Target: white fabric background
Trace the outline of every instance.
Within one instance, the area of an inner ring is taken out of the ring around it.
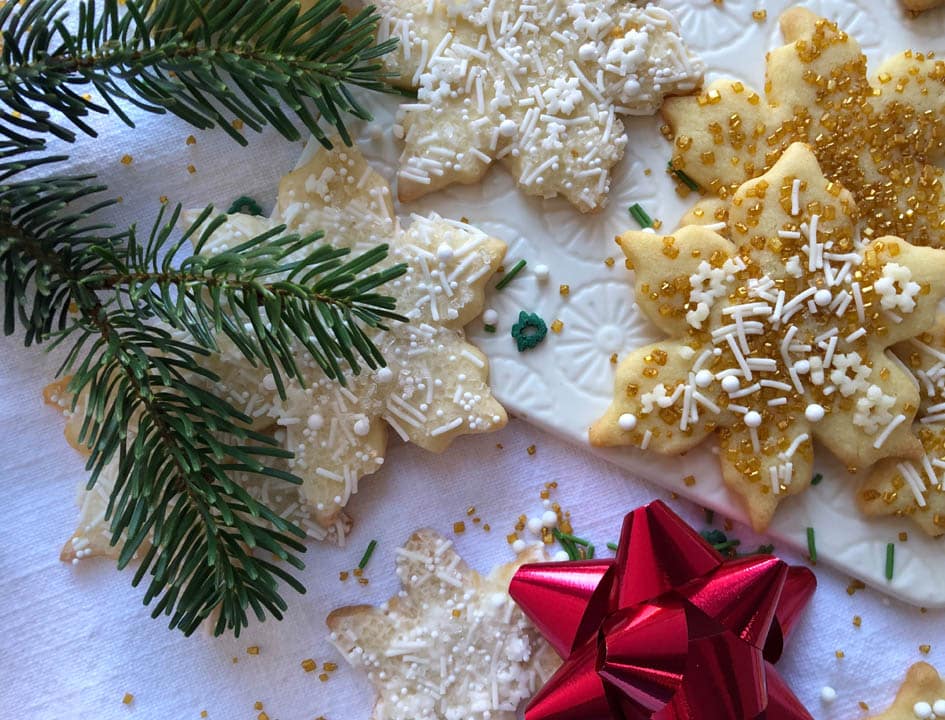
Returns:
[[[41,403],[41,390],[57,366],[56,360],[9,337],[0,343],[0,468],[0,718],[60,719],[197,718],[205,708],[211,718],[256,718],[253,702],[262,701],[270,718],[285,720],[368,720],[373,689],[351,669],[342,666],[326,684],[300,669],[301,659],[344,663],[327,642],[323,619],[331,609],[345,604],[379,602],[395,592],[392,550],[416,528],[428,525],[446,533],[471,504],[492,527],[490,535],[472,527],[456,541],[460,551],[479,571],[513,558],[505,539],[519,513],[539,513],[538,491],[545,481],[558,480],[561,505],[572,511],[576,531],[602,545],[616,539],[624,513],[664,493],[516,420],[500,434],[462,440],[440,457],[406,446],[393,447],[381,472],[365,480],[349,509],[357,522],[346,549],[313,545],[302,577],[310,593],[292,598],[289,619],[253,627],[239,639],[183,638],[150,618],[127,574],[116,573],[108,561],[86,562],[74,568],[58,561],[59,549],[76,524],[75,491],[83,476],[81,459],[61,439],[61,417]],[[779,667],[816,718],[856,719],[863,716],[856,702],[863,700],[876,710],[887,706],[909,663],[926,658],[945,669],[945,612],[923,614],[865,589],[851,597],[844,591],[850,579],[817,567],[820,589]],[[238,194],[251,194],[271,207],[278,178],[292,166],[303,145],[284,142],[271,132],[252,138],[250,148],[241,150],[220,133],[198,133],[174,119],[143,117],[134,133],[108,121],[98,122],[102,138],[76,146],[70,171],[98,171],[124,201],[110,213],[118,224],[140,221],[146,229],[162,194],[191,207],[213,201],[224,209]],[[370,586],[338,582],[338,571],[353,568],[372,537],[380,543],[368,569]],[[701,511],[679,501],[671,505],[701,528]],[[818,698],[825,683],[837,688],[839,700],[828,708]],[[750,547],[761,542],[740,527],[734,532]],[[928,659],[917,650],[923,642],[933,645]],[[119,163],[126,152],[135,158],[131,167]],[[136,697],[129,707],[121,703],[126,691]],[[258,657],[245,654],[251,644],[261,647]],[[863,616],[862,628],[853,628],[853,615]],[[191,132],[198,137],[196,146],[184,144]],[[530,457],[525,448],[534,442],[539,451]]]

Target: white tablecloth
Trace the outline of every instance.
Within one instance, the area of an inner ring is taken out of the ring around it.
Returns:
[[[108,562],[86,562],[74,567],[58,562],[59,548],[75,527],[75,490],[83,475],[81,459],[61,439],[61,417],[41,403],[40,392],[58,364],[38,350],[25,350],[16,337],[0,343],[0,454],[3,471],[0,495],[0,718],[50,719],[199,718],[202,710],[225,720],[257,718],[259,700],[270,718],[285,720],[368,720],[373,692],[367,681],[348,668],[327,642],[324,619],[330,610],[343,604],[380,602],[396,591],[392,551],[415,529],[428,525],[447,533],[471,505],[493,529],[488,534],[473,526],[455,542],[477,570],[513,558],[505,539],[519,514],[540,512],[539,490],[545,481],[559,481],[559,501],[572,512],[576,531],[602,545],[617,538],[623,513],[664,493],[517,421],[500,434],[463,440],[441,457],[406,446],[393,447],[381,472],[365,481],[349,509],[357,522],[346,549],[317,545],[308,552],[302,578],[310,590],[304,597],[291,597],[288,620],[253,627],[239,639],[185,638],[150,619],[127,573],[118,574]],[[816,718],[859,718],[861,699],[877,710],[889,702],[907,666],[920,658],[945,665],[945,613],[928,613],[886,600],[871,590],[847,595],[848,578],[817,568],[821,587],[779,667]],[[74,148],[73,171],[99,171],[124,201],[110,213],[119,224],[138,220],[146,230],[162,194],[191,206],[214,202],[224,209],[237,195],[250,194],[271,206],[278,177],[291,168],[302,145],[284,142],[269,131],[242,151],[219,133],[198,133],[175,120],[145,117],[133,134],[108,121],[97,122],[103,137]],[[369,586],[339,582],[338,572],[354,567],[371,538],[380,542],[368,568]],[[327,683],[299,667],[305,658],[342,664]],[[700,523],[702,512],[681,502],[670,503],[689,520]],[[835,687],[840,697],[830,708],[819,701],[823,685]],[[739,527],[734,533],[751,547],[761,542]],[[925,642],[933,646],[927,659],[918,649]],[[130,706],[121,702],[126,692],[135,696]],[[129,167],[119,161],[126,153],[134,158]],[[853,627],[853,615],[862,616],[862,628]],[[534,457],[525,452],[530,444],[538,445]],[[193,132],[197,145],[184,143]],[[258,656],[245,652],[255,644]]]

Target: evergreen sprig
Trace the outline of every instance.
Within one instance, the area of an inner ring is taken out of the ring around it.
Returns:
[[[280,618],[286,606],[280,584],[305,592],[290,568],[301,569],[304,532],[252,497],[242,483],[253,478],[295,483],[302,481],[284,469],[290,454],[214,390],[222,380],[205,365],[223,335],[230,339],[250,363],[267,367],[284,393],[284,377],[304,382],[295,354],[306,350],[329,376],[343,383],[345,373],[384,364],[372,337],[387,321],[402,321],[382,286],[405,270],[386,262],[386,246],[349,259],[346,251],[321,243],[321,232],[302,237],[278,227],[221,252],[202,254],[223,219],[208,208],[179,237],[173,232],[181,210],[162,207],[148,237],[140,240],[135,227],[117,231],[96,218],[110,203],[92,175],[38,177],[43,170],[69,158],[45,152],[50,137],[73,142],[79,133],[94,136],[90,115],[111,112],[132,126],[123,102],[156,113],[172,112],[198,128],[221,127],[242,145],[246,140],[227,119],[237,118],[254,131],[269,123],[289,140],[300,137],[293,117],[326,145],[329,126],[347,143],[346,118],[369,116],[348,88],[388,89],[378,59],[394,45],[373,43],[378,18],[371,7],[348,19],[337,0],[318,0],[303,14],[295,0],[111,0],[78,2],[78,23],[70,27],[65,0],[25,0],[0,7],[0,261],[5,334],[22,331],[25,343],[67,348],[60,373],[69,373],[74,409],[84,409],[80,440],[89,450],[89,490],[108,467],[116,478],[106,513],[121,569],[139,557],[134,585],[150,577],[143,601],[188,635],[213,616],[215,633],[240,631],[253,615]],[[187,242],[194,244],[193,254],[175,262]],[[82,89],[95,89],[104,104],[95,103]],[[284,568],[260,555],[260,550],[287,564]]]
[[[19,149],[42,149],[48,134],[72,143],[77,131],[94,136],[96,131],[86,122],[92,113],[112,113],[133,127],[122,101],[154,113],[171,112],[198,128],[221,127],[242,145],[247,141],[226,117],[237,118],[255,132],[269,123],[290,141],[301,135],[289,114],[294,115],[322,143],[330,146],[323,126],[331,126],[350,144],[344,115],[367,119],[371,116],[350,91],[348,86],[387,91],[378,59],[393,48],[396,40],[374,45],[377,15],[370,7],[349,18],[339,12],[339,0],[319,0],[303,14],[297,0],[161,0],[103,1],[99,7],[93,0],[79,4],[77,28],[67,26],[66,0],[29,0],[25,3],[11,2],[0,8],[3,46],[0,62],[0,101],[8,110],[0,115],[0,132]],[[103,105],[76,91],[80,85],[96,89]]]

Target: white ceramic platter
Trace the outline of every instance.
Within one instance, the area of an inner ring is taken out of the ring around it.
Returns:
[[[465,219],[509,244],[506,267],[524,258],[530,266],[502,292],[492,292],[488,305],[500,312],[498,333],[485,333],[479,321],[468,329],[473,340],[491,357],[494,392],[512,413],[588,449],[587,428],[605,410],[611,398],[614,368],[609,358],[660,338],[633,303],[632,279],[612,238],[633,226],[627,207],[637,202],[671,230],[688,205],[679,199],[664,169],[672,149],[659,133],[660,118],[634,118],[627,122],[630,138],[627,155],[615,171],[608,209],[596,215],[582,215],[562,200],[542,201],[524,196],[504,169],[494,167],[480,185],[453,187],[398,210],[403,213],[436,211],[450,217]],[[818,453],[817,469],[825,478],[821,484],[783,503],[769,532],[775,543],[805,549],[807,527],[815,528],[819,558],[903,600],[927,607],[945,606],[945,541],[932,540],[903,520],[866,521],[855,507],[854,492],[859,482],[824,451]],[[701,53],[709,69],[708,79],[731,76],[758,88],[763,87],[765,51],[782,43],[777,18],[791,2],[744,0],[664,0],[662,4],[678,14],[687,40]],[[864,47],[872,64],[904,48],[945,51],[945,9],[910,19],[895,0],[814,0],[800,4],[839,22]],[[746,520],[740,501],[723,486],[712,440],[684,458],[667,458],[635,450],[592,451],[640,476],[736,520]],[[395,177],[399,147],[390,130],[397,99],[373,98],[376,121],[365,127],[359,140],[363,150],[388,178]],[[521,309],[540,314],[548,323],[560,318],[565,328],[531,352],[518,353],[509,332]],[[892,582],[885,580],[886,544],[897,541],[895,572]],[[550,267],[550,279],[542,284],[532,271],[538,263]],[[765,22],[754,21],[751,12],[763,8],[768,12]],[[692,488],[681,482],[689,474],[699,478]],[[898,532],[910,530],[908,543],[898,543]],[[558,294],[561,283],[571,286],[568,298]],[[605,261],[609,256],[617,261],[609,268]]]

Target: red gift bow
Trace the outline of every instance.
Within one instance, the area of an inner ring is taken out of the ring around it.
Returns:
[[[784,641],[816,588],[816,578],[808,568],[790,566],[766,554],[727,561],[662,502],[657,501],[626,515],[616,559],[523,565],[511,580],[510,593],[565,662],[526,708],[526,720],[813,720],[810,714],[782,680],[772,664],[780,658]]]

